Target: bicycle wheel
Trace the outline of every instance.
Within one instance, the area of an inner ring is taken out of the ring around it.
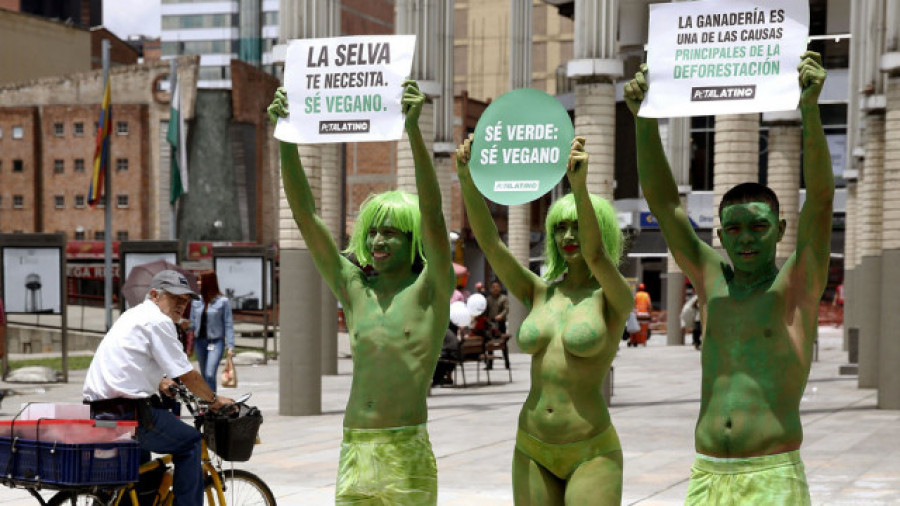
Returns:
[[[258,505],[273,506],[277,505],[275,498],[269,487],[261,478],[250,472],[239,469],[226,469],[220,475],[227,506],[254,506]]]
[[[47,503],[48,506],[107,506],[110,502],[110,498],[109,494],[99,493],[77,492],[67,491],[61,491],[54,495]]]

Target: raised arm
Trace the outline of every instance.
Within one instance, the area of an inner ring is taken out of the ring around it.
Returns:
[[[699,239],[691,224],[687,213],[681,204],[676,184],[664,151],[656,119],[639,117],[638,112],[648,86],[645,75],[647,71],[646,65],[642,65],[641,70],[625,87],[625,97],[628,108],[634,116],[635,122],[637,161],[640,185],[651,211],[658,222],[667,244],[676,261],[688,276],[701,295],[701,299],[705,300],[704,291],[704,269],[711,267],[716,267],[724,260],[708,245]]]
[[[417,192],[421,216],[423,253],[427,261],[424,273],[435,294],[446,294],[448,300],[455,282],[448,234],[443,214],[441,195],[436,173],[431,158],[424,141],[418,123],[419,118],[426,96],[419,90],[416,81],[404,81],[405,88],[402,99],[402,109],[406,116],[405,124],[414,160]]]
[[[579,240],[586,263],[594,276],[601,285],[605,311],[604,318],[608,324],[608,328],[620,328],[633,306],[633,301],[630,288],[609,254],[602,239],[602,232],[587,189],[586,182],[588,166],[588,154],[584,149],[584,137],[576,137],[572,143],[567,166],[567,176],[571,186],[576,205],[578,218]]]
[[[353,272],[359,269],[341,255],[335,242],[324,223],[316,213],[315,200],[299,156],[296,145],[281,141],[279,145],[281,158],[281,170],[284,190],[294,218],[307,245],[319,272],[343,306],[348,307],[347,286],[346,281]],[[279,88],[272,103],[267,110],[270,120],[273,124],[281,117],[287,117],[288,113],[287,97],[284,88]]]
[[[802,57],[802,63],[798,66],[800,83],[802,89],[800,105],[802,115],[803,143],[803,175],[806,186],[806,198],[799,215],[797,245],[795,264],[791,273],[792,286],[798,286],[799,299],[809,304],[817,304],[825,288],[830,254],[834,190],[834,180],[829,152],[821,120],[818,101],[826,76],[819,53],[807,52]]]
[[[512,294],[530,309],[532,305],[536,286],[543,283],[539,277],[520,264],[502,241],[485,200],[476,187],[470,173],[469,162],[471,151],[472,136],[470,135],[456,150],[456,165],[468,219],[480,247],[494,271]]]

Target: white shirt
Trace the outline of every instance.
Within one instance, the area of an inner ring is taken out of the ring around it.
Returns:
[[[193,369],[178,340],[175,325],[171,318],[163,313],[155,303],[148,299],[121,315],[100,343],[90,365],[83,388],[83,395],[86,400],[93,401],[117,398],[146,398],[158,392],[159,384],[164,375],[174,379]]]

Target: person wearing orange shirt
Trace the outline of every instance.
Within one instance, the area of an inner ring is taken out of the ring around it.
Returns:
[[[649,337],[649,326],[651,319],[650,312],[652,308],[650,295],[645,289],[645,285],[642,283],[638,285],[638,289],[635,295],[635,310],[638,321],[640,325],[640,331],[635,333],[631,334],[628,346],[635,346],[642,345],[646,346],[646,342]]]

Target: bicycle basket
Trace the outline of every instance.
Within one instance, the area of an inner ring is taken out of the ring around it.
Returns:
[[[224,461],[246,461],[250,459],[260,426],[263,420],[261,413],[256,407],[239,404],[237,413],[223,416],[211,416],[204,421],[204,431],[209,449],[219,455]]]

